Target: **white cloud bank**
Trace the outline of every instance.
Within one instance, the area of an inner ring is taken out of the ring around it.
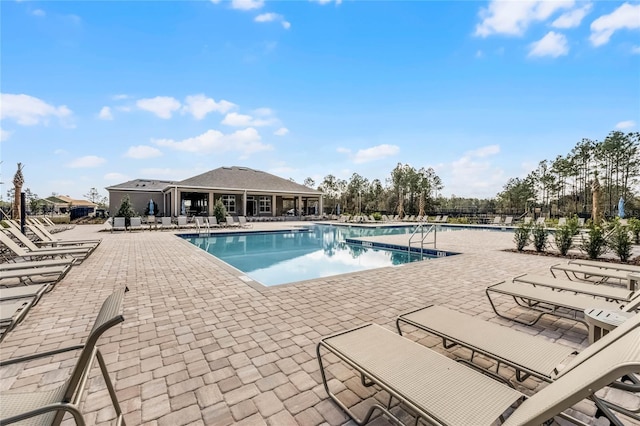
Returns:
[[[631,120],[625,120],[627,121],[622,121],[616,124],[615,128],[620,130],[627,129],[635,127],[636,124],[635,121]]]
[[[250,10],[259,9],[264,6],[264,0],[231,0],[231,6],[233,9],[244,10]]]
[[[173,97],[157,96],[158,97],[141,99],[136,102],[136,105],[139,109],[148,111],[153,113],[159,117],[165,119],[170,119],[173,113],[179,109],[181,105],[179,101]]]
[[[176,150],[194,153],[205,154],[213,152],[222,152],[237,151],[246,156],[257,152],[270,150],[274,149],[271,145],[263,144],[260,136],[257,130],[252,127],[229,134],[224,134],[217,130],[210,130],[198,136],[178,141],[170,139],[153,139],[152,142],[159,146],[167,147]]]
[[[200,120],[202,119],[211,112],[225,113],[238,106],[226,100],[221,100],[220,102],[216,102],[213,98],[209,98],[202,94],[186,96],[185,100],[185,104],[182,108],[182,112],[191,114],[195,119]]]
[[[614,32],[624,29],[640,29],[640,4],[633,4],[625,3],[609,14],[601,16],[592,22],[590,40],[593,45],[597,47],[608,43]]]
[[[235,112],[230,113],[225,116],[221,123],[228,126],[235,127],[260,127],[272,125],[276,123],[276,119],[268,116],[268,114],[261,113],[258,109],[258,115],[261,115],[266,118],[255,118],[251,115],[235,113]]]
[[[157,157],[162,156],[162,152],[157,148],[146,145],[139,145],[130,147],[124,155],[126,157],[136,159],[142,159],[153,158]]]
[[[592,7],[592,3],[588,3],[583,6],[569,11],[563,14],[552,22],[551,26],[557,28],[565,29],[574,28],[578,27],[581,23],[584,18],[590,11]]]
[[[74,159],[74,160],[67,164],[67,167],[72,168],[90,168],[99,166],[107,161],[104,158],[92,155],[88,155],[90,156],[86,156]]]
[[[337,148],[337,152],[349,155],[354,163],[359,164],[365,163],[396,155],[400,150],[397,145],[383,144],[359,150],[353,155],[350,149],[342,147]]]
[[[47,125],[50,117],[55,117],[59,119],[62,125],[70,125],[69,119],[72,117],[72,112],[66,105],[57,106],[51,105],[40,99],[35,97],[23,94],[6,94],[4,93],[0,95],[0,119],[10,118],[16,121],[18,125],[31,126],[41,124]]]
[[[98,119],[99,118],[102,120],[113,120],[113,117],[112,112],[110,107],[106,106],[104,106],[100,111],[98,115]]]
[[[254,19],[255,22],[263,23],[268,22],[280,22],[284,29],[289,29],[291,26],[290,22],[286,21],[282,15],[275,13],[265,13],[257,16]]]
[[[573,0],[565,1],[547,1],[543,0],[525,1],[507,1],[493,0],[487,8],[482,8],[479,13],[481,21],[476,27],[475,32],[475,36],[486,37],[495,34],[500,34],[518,36],[523,35],[530,25],[535,22],[545,21],[553,15],[557,11],[565,9],[571,9],[575,3]]]
[[[568,43],[566,37],[562,34],[550,31],[540,40],[530,44],[529,57],[541,57],[545,56],[556,57],[566,55],[569,51]]]
[[[499,153],[500,149],[500,145],[489,145],[475,150],[466,152],[462,157],[448,164],[436,167],[436,170],[447,184],[446,188],[451,194],[462,195],[466,197],[476,197],[481,198],[490,197],[494,197],[504,183],[505,178],[503,170],[495,166],[491,161],[491,157]]]
[[[283,127],[282,127],[278,129],[274,132],[274,135],[279,136],[284,136],[289,133],[289,130],[287,128]]]
[[[8,140],[12,133],[12,132],[0,128],[0,142],[4,142],[4,141]]]

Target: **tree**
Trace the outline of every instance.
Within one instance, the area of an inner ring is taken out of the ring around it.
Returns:
[[[84,198],[91,202],[96,204],[100,207],[104,207],[107,205],[107,201],[108,201],[107,197],[102,196],[95,187],[92,187],[87,194],[84,194]]]
[[[311,177],[307,177],[304,181],[303,185],[310,188],[314,188],[315,186],[315,181]]]
[[[215,203],[213,209],[213,215],[215,216],[218,223],[224,223],[226,220],[227,212],[225,207],[224,204],[221,199],[218,199]]]
[[[117,212],[115,216],[118,217],[125,217],[125,227],[129,227],[131,218],[137,215],[131,204],[129,196],[125,195],[121,200],[121,203]]]

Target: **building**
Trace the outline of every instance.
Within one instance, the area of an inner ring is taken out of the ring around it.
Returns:
[[[245,167],[221,167],[178,182],[168,181],[139,179],[108,187],[109,197],[109,213],[113,216],[117,212],[124,195],[128,195],[136,212],[141,215],[147,215],[152,200],[154,204],[154,214],[160,216],[197,215],[204,216],[213,215],[213,208],[216,201],[221,200],[230,215],[253,216],[279,216],[289,214],[320,214],[322,210],[322,192],[304,186],[283,178],[261,171]]]
[[[82,208],[87,215],[93,214],[98,204],[86,200],[72,199],[71,197],[62,195],[54,195],[42,200],[41,200],[45,210],[55,214],[68,214],[73,208]]]

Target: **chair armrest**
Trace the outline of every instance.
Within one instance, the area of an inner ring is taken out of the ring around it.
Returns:
[[[84,345],[77,345],[44,352],[43,352],[16,358],[0,361],[0,367],[28,361],[45,357],[55,355],[61,353],[82,349],[84,348]]]

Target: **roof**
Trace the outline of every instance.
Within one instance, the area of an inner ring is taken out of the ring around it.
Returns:
[[[89,206],[93,207],[97,206],[97,204],[87,200],[82,200],[74,199],[68,196],[60,195],[54,195],[56,196],[51,196],[44,199],[46,202],[56,204],[69,204],[73,206]]]
[[[187,179],[174,184],[181,187],[213,188],[244,190],[254,190],[272,192],[289,192],[313,194],[322,194],[321,192],[289,180],[262,171],[256,170],[246,167],[221,167]]]
[[[170,185],[177,183],[173,181],[158,180],[144,179],[136,179],[127,182],[116,185],[110,186],[105,189],[110,190],[135,191],[153,192],[155,191],[160,192],[165,188]]]

